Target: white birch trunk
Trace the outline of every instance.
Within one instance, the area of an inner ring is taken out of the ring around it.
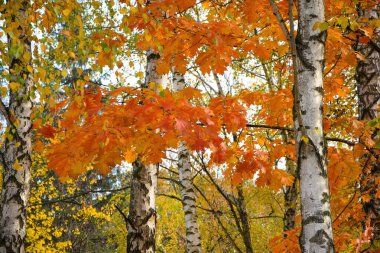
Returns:
[[[144,165],[139,158],[133,163],[133,169],[131,183],[131,190],[128,223],[127,252],[132,253],[150,253],[155,252],[156,217],[155,206],[155,202],[157,183],[158,165]],[[162,85],[162,77],[157,74],[156,67],[156,60],[160,58],[159,54],[149,50],[147,54],[146,76],[143,88],[148,88],[150,83],[155,83],[155,91],[159,85]]]
[[[318,29],[314,29],[314,25],[318,22],[324,22],[324,4],[323,0],[299,0],[298,5],[299,17],[298,32],[296,40],[297,62],[297,84],[295,90],[295,122],[297,157],[298,165],[300,169],[300,182],[302,225],[302,230],[300,242],[302,252],[313,253],[317,253],[334,252],[333,238],[330,209],[330,197],[327,173],[326,144],[324,140],[323,129],[323,80],[324,56],[326,32]]]
[[[17,22],[19,33],[18,39],[8,35],[9,51],[10,63],[9,68],[12,75],[11,82],[17,82],[21,86],[16,90],[10,90],[9,95],[9,105],[7,109],[2,103],[1,111],[7,122],[7,131],[1,153],[1,163],[3,170],[3,182],[1,199],[0,218],[0,253],[21,253],[25,252],[24,245],[26,233],[26,213],[29,196],[30,180],[31,154],[32,150],[31,141],[31,135],[32,123],[31,119],[32,105],[30,97],[31,88],[33,84],[33,78],[31,73],[27,70],[27,66],[31,62],[24,59],[30,59],[32,54],[31,47],[29,25],[26,21],[27,17],[27,12],[30,7],[29,1],[11,1],[7,3],[17,11],[14,14],[12,22]],[[11,47],[16,45],[16,43],[20,43],[23,48],[23,52],[18,56],[12,55]]]
[[[155,252],[156,217],[155,206],[155,193],[157,186],[157,181],[158,165],[145,165],[138,159],[133,164],[133,168],[131,184],[131,189],[129,210],[128,225],[127,248],[127,252],[134,253],[142,252],[145,253],[151,253]]]
[[[193,188],[192,181],[190,154],[185,144],[186,143],[180,143],[178,150],[178,165],[179,177],[181,184],[181,188],[180,193],[182,200],[184,213],[185,217],[186,233],[186,253],[196,253],[201,252],[201,242],[200,237],[199,226],[197,221],[196,202],[196,197],[195,192]],[[173,72],[173,87],[175,91],[182,90],[185,86],[184,76],[177,72]]]
[[[360,120],[371,120],[377,118],[379,115],[380,97],[380,40],[379,38],[370,43],[362,43],[358,42],[355,49],[366,58],[363,60],[358,59],[355,78],[356,78],[358,95],[359,117]],[[380,199],[376,198],[376,194],[378,187],[375,182],[380,176],[380,166],[378,163],[370,164],[363,169],[361,184],[361,190],[364,194],[369,193],[371,198],[369,202],[363,204],[363,208],[366,214],[366,217],[370,219],[370,223],[373,228],[373,235],[371,243],[374,245],[380,245],[374,242],[380,240]],[[380,19],[380,5],[376,5],[374,9],[365,11],[358,7],[359,15],[364,18],[373,19]],[[376,34],[378,37],[380,34],[380,29],[377,29]],[[361,160],[366,161],[368,157],[364,156]],[[375,132],[374,137],[377,135]]]

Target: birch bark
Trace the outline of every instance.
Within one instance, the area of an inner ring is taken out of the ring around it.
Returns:
[[[183,209],[185,217],[186,233],[186,253],[193,253],[202,252],[201,247],[201,242],[198,221],[197,223],[196,201],[196,197],[195,192],[193,188],[192,181],[190,154],[186,147],[185,143],[180,143],[178,150],[178,164],[179,178],[181,183],[181,187],[180,194],[182,199]],[[185,83],[184,76],[177,72],[173,72],[173,87],[175,91],[181,90],[185,87]]]
[[[128,225],[127,248],[127,252],[132,253],[144,252],[149,253],[155,252],[156,217],[155,206],[155,197],[157,186],[158,165],[146,165],[141,162],[140,157],[133,163],[133,167],[131,183],[131,190],[129,210]],[[149,84],[153,82],[157,86],[162,84],[162,76],[158,75],[156,69],[156,61],[161,56],[150,49],[147,53],[146,75],[145,82],[142,86],[144,88],[148,88]]]
[[[330,209],[330,197],[327,173],[327,161],[326,157],[327,149],[324,139],[323,128],[323,75],[326,32],[314,28],[314,25],[319,22],[324,22],[324,0],[299,0],[298,5],[299,16],[298,29],[296,40],[297,64],[297,83],[295,87],[295,125],[297,156],[297,162],[300,169],[300,187],[302,222],[302,231],[300,241],[300,245],[303,252],[311,253],[334,252],[333,236]]]
[[[8,53],[10,58],[9,71],[12,76],[11,81],[19,84],[18,89],[10,89],[9,94],[9,104],[7,108],[1,101],[0,109],[7,122],[7,128],[6,137],[3,143],[1,154],[1,165],[3,169],[3,179],[0,214],[0,253],[22,253],[26,251],[24,247],[26,232],[26,213],[29,196],[30,180],[31,154],[32,150],[31,142],[32,134],[31,136],[32,123],[31,119],[32,105],[30,94],[33,83],[32,73],[27,70],[27,66],[31,64],[30,60],[32,55],[31,49],[30,34],[28,18],[29,1],[18,1],[12,0],[7,3],[7,11],[12,12],[11,17],[11,22],[19,25],[17,29],[12,35],[8,33],[8,40],[9,46]],[[17,55],[12,53],[15,46],[22,47],[22,53]]]
[[[371,120],[376,118],[379,116],[380,94],[380,39],[378,38],[369,43],[360,43],[360,40],[355,47],[355,50],[362,54],[365,58],[364,60],[358,59],[355,77],[357,84],[358,98],[359,116],[359,120]],[[377,163],[371,163],[367,166],[363,168],[361,184],[361,190],[364,194],[369,193],[371,198],[369,202],[363,203],[363,207],[367,218],[370,219],[370,223],[373,228],[373,235],[371,244],[380,244],[379,242],[375,243],[375,242],[380,240],[380,199],[375,197],[378,187],[375,182],[376,178],[380,178],[380,165]],[[358,7],[359,16],[366,19],[380,19],[380,5],[376,5],[372,10],[364,10]],[[380,34],[380,29],[377,29],[374,35],[379,36]],[[362,157],[363,162],[367,160],[367,157]]]

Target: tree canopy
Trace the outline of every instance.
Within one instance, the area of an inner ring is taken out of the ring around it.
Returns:
[[[375,252],[380,249],[380,214],[378,109],[380,94],[380,2],[372,0],[339,1],[335,0],[179,0],[118,0],[22,1],[3,1],[0,7],[0,73],[1,155],[0,252],[305,252]]]

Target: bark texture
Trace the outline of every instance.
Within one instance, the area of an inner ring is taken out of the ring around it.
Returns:
[[[286,186],[284,192],[284,218],[283,216],[284,227],[283,228],[284,232],[291,230],[295,228],[295,220],[297,208],[298,190],[297,186],[299,181],[299,176],[298,165],[288,157],[286,157],[286,164],[287,172],[293,176],[294,178],[293,184],[290,186]],[[297,87],[296,90],[298,95],[298,75],[297,70],[298,70],[296,46],[295,41],[295,33],[294,16],[293,12],[294,2],[293,0],[289,0],[288,3],[289,11],[288,9],[289,19],[289,35],[287,36],[289,45],[289,49],[291,53],[292,57],[293,71],[293,78],[294,86],[292,87]],[[283,142],[288,143],[288,138],[294,139],[294,134],[290,134],[285,132],[282,132]],[[293,122],[297,121],[297,117],[296,113],[293,113]],[[299,107],[299,104],[294,103],[293,108]],[[286,35],[286,29],[285,32]]]
[[[380,93],[380,39],[376,39],[369,43],[360,43],[359,39],[355,47],[355,49],[366,58],[363,60],[358,59],[355,78],[356,78],[358,95],[359,117],[360,120],[371,120],[379,117]],[[369,194],[371,198],[369,202],[363,203],[363,207],[366,214],[367,219],[370,219],[370,224],[373,228],[372,244],[376,244],[379,245],[380,235],[380,199],[375,197],[378,187],[375,183],[376,179],[380,177],[380,164],[377,162],[367,164],[368,157],[366,156],[361,158],[364,164],[361,183],[361,190],[363,194]],[[380,5],[375,5],[372,10],[364,10],[358,7],[359,16],[366,19],[379,19],[380,15]],[[375,36],[379,36],[380,28],[375,32]],[[378,134],[374,133],[374,137]]]
[[[242,235],[244,243],[246,249],[246,253],[253,253],[253,249],[251,240],[250,231],[249,221],[248,212],[246,206],[243,190],[243,186],[241,184],[236,187],[238,194],[237,200],[236,203],[237,208],[241,222],[242,228]]]
[[[139,158],[133,163],[133,169],[131,183],[131,190],[128,222],[127,252],[132,253],[136,253],[140,252],[145,253],[150,253],[155,252],[156,217],[155,206],[155,197],[157,186],[158,165],[144,165]],[[153,82],[155,91],[159,85],[162,85],[162,77],[156,73],[156,61],[161,55],[150,50],[147,53],[146,77],[143,88],[147,88]]]
[[[300,187],[302,222],[302,231],[300,241],[302,252],[315,253],[334,252],[333,238],[330,209],[330,197],[327,173],[326,144],[324,140],[323,127],[323,75],[326,32],[318,29],[314,29],[314,25],[318,22],[324,22],[324,4],[323,0],[299,0],[298,5],[299,17],[298,30],[296,41],[297,63],[297,84],[295,88],[295,125],[297,156],[297,162],[300,169]]]
[[[186,143],[180,143],[178,150],[178,167],[179,177],[181,184],[181,188],[180,193],[183,205],[184,214],[185,218],[186,234],[186,253],[195,253],[202,252],[201,247],[201,242],[200,237],[199,226],[197,221],[196,202],[196,197],[192,181],[190,154],[185,144]],[[181,90],[185,87],[185,83],[184,76],[178,72],[174,72],[173,77],[173,87],[175,91]]]
[[[136,253],[140,252],[149,253],[155,252],[156,217],[155,206],[155,193],[157,185],[157,181],[158,165],[144,165],[138,158],[133,164],[130,201],[128,223],[127,252]]]
[[[30,98],[30,91],[33,84],[33,79],[32,74],[28,72],[27,66],[31,61],[26,59],[31,59],[31,43],[29,39],[30,33],[27,13],[30,6],[29,1],[8,1],[9,6],[8,10],[12,13],[12,23],[18,23],[18,32],[8,36],[9,47],[8,52],[10,59],[9,69],[12,76],[11,82],[19,83],[19,88],[10,90],[9,95],[9,106],[7,107],[1,102],[1,111],[7,122],[7,131],[1,152],[1,163],[3,170],[3,179],[0,214],[0,253],[21,253],[25,252],[24,245],[26,233],[26,213],[29,196],[30,180],[31,156],[32,149],[31,142],[32,134],[31,136],[32,123],[31,118],[32,106],[32,102]],[[22,53],[16,55],[13,50],[16,45],[22,48]]]
[[[298,177],[296,174],[296,166],[293,161],[288,158],[286,160],[286,164],[287,172],[295,177],[292,185],[290,186],[286,186],[284,190],[284,215],[283,219],[284,225],[284,229],[283,227],[284,232],[291,230],[295,228],[295,220],[297,204],[298,193],[297,188]]]

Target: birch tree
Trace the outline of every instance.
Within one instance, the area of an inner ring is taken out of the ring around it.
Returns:
[[[131,185],[130,201],[128,221],[127,252],[155,252],[156,217],[155,204],[155,197],[157,186],[158,165],[154,164],[147,165],[143,164],[140,158],[136,158],[138,159],[132,164],[133,168],[132,174]],[[146,56],[146,66],[145,81],[142,86],[142,88],[148,88],[150,83],[154,83],[156,87],[162,83],[162,76],[158,75],[156,69],[156,61],[161,56],[152,50],[148,50]]]
[[[201,252],[201,242],[200,237],[199,226],[197,221],[196,202],[196,196],[193,187],[191,168],[190,152],[186,147],[185,143],[181,142],[178,149],[178,167],[179,177],[181,185],[180,194],[182,199],[183,209],[185,217],[186,235],[186,249],[188,253]],[[185,86],[185,82],[184,75],[180,73],[175,71],[173,75],[173,87],[175,91],[182,90]]]
[[[31,119],[32,103],[30,96],[31,89],[33,82],[31,63],[32,54],[30,37],[31,33],[29,28],[30,24],[28,13],[30,6],[30,1],[9,1],[3,8],[4,14],[7,18],[5,22],[8,42],[8,60],[10,77],[8,94],[9,98],[9,103],[7,107],[3,101],[0,102],[0,110],[7,123],[7,127],[1,153],[1,163],[3,171],[3,180],[1,200],[0,219],[0,252],[4,253],[25,252],[24,245],[26,233],[26,213],[29,196],[30,180],[31,154],[32,150],[31,143],[31,135],[32,123]]]
[[[326,144],[324,139],[323,126],[323,74],[326,32],[319,29],[315,29],[315,25],[319,22],[324,22],[324,0],[299,0],[298,5],[299,17],[296,44],[297,59],[296,63],[297,79],[295,86],[295,125],[297,156],[297,160],[300,170],[300,187],[302,222],[302,232],[300,240],[301,248],[303,252],[334,252],[331,217],[330,210],[330,197],[327,173]]]
[[[355,49],[366,58],[364,59],[358,59],[355,77],[357,82],[358,100],[359,120],[373,120],[379,116],[379,112],[378,108],[380,104],[380,52],[379,48],[380,44],[380,40],[378,38],[370,43],[365,43],[358,41]],[[380,199],[375,196],[378,189],[375,183],[376,178],[380,177],[378,163],[370,163],[369,166],[365,166],[363,169],[361,188],[362,192],[369,192],[370,196],[370,201],[363,204],[364,210],[368,219],[370,219],[370,223],[373,228],[372,243],[375,241],[380,239]],[[372,9],[366,10],[358,6],[359,17],[372,20],[375,19],[379,19],[380,14],[379,5],[375,5]],[[375,32],[375,36],[379,36],[379,28]],[[363,160],[367,160],[367,157],[363,157]]]

